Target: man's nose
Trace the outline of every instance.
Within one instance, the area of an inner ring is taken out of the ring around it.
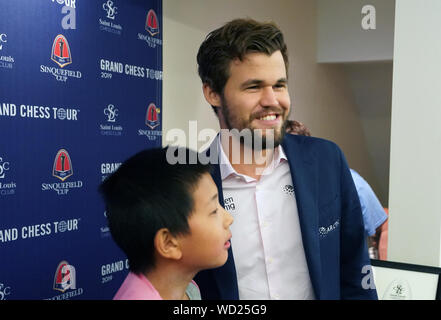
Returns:
[[[279,106],[279,104],[276,93],[274,90],[275,89],[271,86],[268,86],[263,88],[261,98],[260,103],[262,107],[270,107]]]

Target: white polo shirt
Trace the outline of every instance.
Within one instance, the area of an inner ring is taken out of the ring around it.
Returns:
[[[307,266],[301,234],[295,195],[288,162],[281,146],[276,148],[272,162],[264,171],[259,180],[237,173],[231,165],[223,149],[218,136],[218,144],[220,151],[220,170],[221,174],[225,209],[231,213],[234,218],[234,222],[231,226],[232,236],[232,247],[238,281],[239,295],[240,300],[281,299],[314,299],[314,293]]]

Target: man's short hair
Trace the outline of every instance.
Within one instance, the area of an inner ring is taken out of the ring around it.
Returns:
[[[235,19],[208,34],[204,41],[201,45],[197,54],[198,72],[203,84],[207,84],[217,93],[222,95],[226,83],[230,75],[230,63],[235,59],[243,60],[246,55],[250,53],[263,53],[270,55],[279,50],[281,51],[285,64],[286,70],[288,70],[288,54],[287,49],[282,32],[274,23],[270,22],[261,23],[252,19]]]
[[[145,272],[155,265],[154,256],[154,238],[158,230],[165,227],[174,235],[190,233],[188,219],[194,209],[193,194],[203,174],[210,173],[210,166],[199,162],[198,158],[190,154],[195,152],[185,148],[187,159],[198,159],[192,164],[169,164],[167,160],[167,148],[153,148],[138,153],[127,160],[110,176],[98,187],[105,201],[109,229],[114,240],[127,256],[130,270],[135,273]]]

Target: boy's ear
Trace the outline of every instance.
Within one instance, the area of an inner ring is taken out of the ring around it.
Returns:
[[[179,260],[182,256],[182,252],[180,248],[179,243],[176,237],[171,234],[167,228],[163,228],[158,230],[155,236],[154,241],[154,245],[157,252],[163,257],[169,259]]]
[[[214,107],[220,107],[221,105],[221,100],[220,95],[216,92],[206,83],[204,84],[203,85],[203,91],[205,98],[210,105]]]

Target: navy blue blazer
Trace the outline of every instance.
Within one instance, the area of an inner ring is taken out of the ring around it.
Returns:
[[[344,155],[338,146],[333,142],[318,138],[286,134],[282,144],[289,163],[297,204],[302,237],[308,267],[316,299],[377,299],[376,289],[363,289],[361,280],[370,273],[364,266],[370,265],[359,198]],[[215,300],[235,300],[239,299],[236,272],[234,262],[234,237],[225,266],[199,272],[195,279],[201,291],[202,299]],[[217,139],[204,154],[214,163],[212,176],[219,190],[219,203],[224,206],[221,177],[218,162],[219,157]]]

